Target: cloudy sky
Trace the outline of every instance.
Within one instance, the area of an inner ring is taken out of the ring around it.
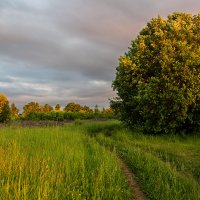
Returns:
[[[108,106],[108,99],[115,95],[111,88],[111,84],[115,74],[115,68],[118,62],[118,57],[126,51],[131,42],[151,18],[160,15],[164,17],[175,11],[186,12],[197,14],[200,10],[200,0],[97,0],[0,0],[0,91],[6,94],[11,102],[15,102],[20,107],[30,101],[36,101],[42,104],[47,103],[54,105],[60,102],[63,106],[72,101],[93,107],[96,103],[101,107]]]

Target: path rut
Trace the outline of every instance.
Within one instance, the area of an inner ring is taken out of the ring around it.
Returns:
[[[148,200],[147,196],[144,194],[139,185],[137,181],[135,176],[125,162],[120,158],[118,158],[119,163],[122,170],[126,176],[128,181],[129,186],[131,190],[133,199],[136,200]]]

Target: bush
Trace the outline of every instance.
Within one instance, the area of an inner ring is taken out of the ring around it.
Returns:
[[[193,16],[189,14],[179,13],[174,13],[165,20],[160,17],[151,20],[132,43],[127,53],[119,59],[119,65],[116,69],[116,77],[113,83],[113,88],[117,91],[118,97],[111,101],[112,108],[119,113],[122,120],[130,127],[138,126],[148,133],[164,133],[188,131],[188,132],[200,129],[200,55],[200,22],[200,14]]]
[[[113,114],[94,113],[89,113],[71,112],[45,112],[47,113],[41,112],[30,112],[29,114],[23,117],[24,120],[35,121],[45,120],[54,121],[76,120],[76,119],[83,120],[92,119],[96,120],[107,119],[111,119],[113,118]]]

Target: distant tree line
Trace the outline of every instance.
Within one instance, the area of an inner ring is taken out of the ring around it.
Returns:
[[[12,103],[10,106],[7,98],[4,94],[0,94],[0,123],[5,122],[12,120],[16,120],[20,119],[25,120],[50,120],[61,121],[65,120],[84,119],[91,119],[96,118],[94,119],[107,118],[113,118],[113,113],[111,108],[107,108],[99,109],[97,105],[96,105],[94,109],[91,108],[87,106],[86,105],[82,106],[79,104],[72,102],[69,103],[62,109],[60,104],[56,104],[55,107],[49,104],[40,105],[38,102],[30,102],[25,105],[24,105],[22,113],[20,113],[20,111],[15,104],[16,103]]]

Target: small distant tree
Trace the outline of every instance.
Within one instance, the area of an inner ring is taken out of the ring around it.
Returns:
[[[110,108],[105,109],[105,114],[112,114],[113,112],[112,108],[108,107]]]
[[[53,111],[53,107],[51,105],[47,104],[45,104],[42,109],[43,112],[49,112]]]
[[[0,123],[3,123],[9,121],[11,116],[9,104],[9,102],[7,98],[4,94],[0,94]]]
[[[11,112],[11,118],[13,119],[17,119],[19,116],[19,110],[16,106],[14,102],[11,104],[10,110]]]
[[[96,106],[95,104],[94,113],[100,113],[100,111],[97,104]]]
[[[93,111],[91,108],[85,105],[85,106],[82,107],[82,110],[86,113],[92,113]]]
[[[101,112],[103,114],[107,113],[106,112],[106,108],[105,110],[104,106]]]
[[[66,112],[80,112],[81,110],[81,106],[80,105],[73,102],[71,102],[67,104],[63,110]]]
[[[105,108],[107,109],[103,108],[101,112],[103,114],[112,114],[113,112],[112,108],[108,107],[110,108]]]
[[[39,106],[39,103],[35,102],[31,102],[27,104],[23,107],[23,116],[27,116],[28,115],[32,112],[37,112],[35,113],[40,112],[42,111],[40,104]]]
[[[60,111],[61,109],[61,105],[60,104],[56,104],[55,109],[55,111]]]

